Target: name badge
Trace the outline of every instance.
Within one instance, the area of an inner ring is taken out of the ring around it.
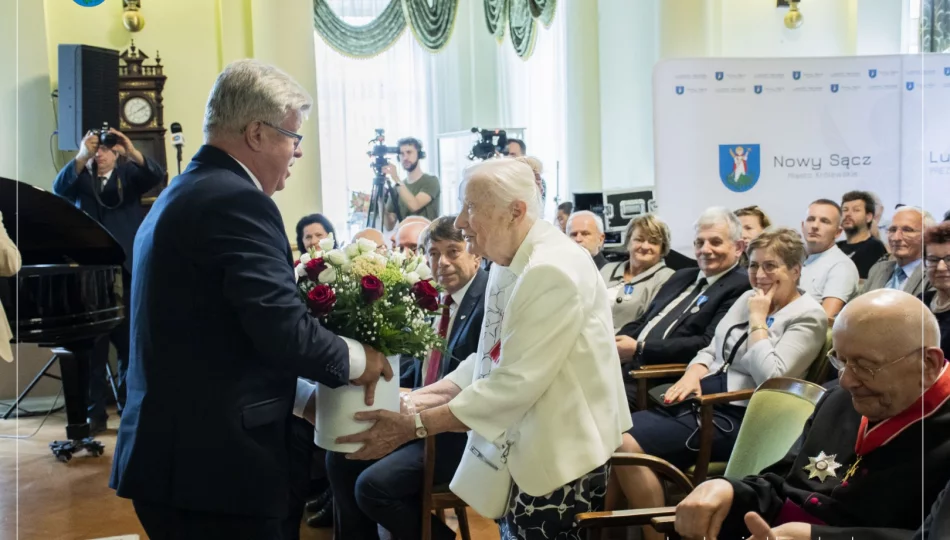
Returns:
[[[774,321],[774,317],[770,316],[768,318],[767,316],[766,323],[767,327],[771,327]]]

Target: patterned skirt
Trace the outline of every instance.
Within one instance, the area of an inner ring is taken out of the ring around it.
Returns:
[[[581,535],[574,519],[578,513],[603,511],[610,467],[606,464],[542,497],[533,497],[521,491],[513,482],[506,514],[498,521],[501,540],[581,540]]]

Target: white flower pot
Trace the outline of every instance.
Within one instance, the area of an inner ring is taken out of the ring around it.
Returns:
[[[318,384],[317,389],[316,425],[314,441],[316,445],[329,451],[345,453],[355,452],[361,448],[362,444],[339,444],[335,442],[338,437],[359,433],[372,427],[373,423],[354,420],[354,415],[358,412],[383,409],[398,413],[400,409],[399,396],[399,377],[400,355],[387,356],[394,375],[391,381],[380,378],[375,390],[374,406],[365,406],[365,387],[349,385],[334,389]]]

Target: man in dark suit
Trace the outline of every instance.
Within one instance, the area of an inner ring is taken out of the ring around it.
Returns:
[[[350,540],[377,539],[377,525],[383,526],[397,538],[421,538],[421,495],[423,476],[424,440],[415,440],[376,462],[347,460],[344,454],[328,452],[327,467],[337,509],[335,524],[339,538]],[[458,367],[459,363],[477,350],[484,313],[484,296],[489,274],[480,268],[480,258],[468,252],[462,234],[454,225],[456,216],[443,216],[432,222],[421,234],[419,245],[426,255],[437,281],[445,288],[442,314],[435,320],[440,333],[448,338],[445,353],[434,351],[423,361],[417,360],[416,387],[426,386],[441,379]],[[436,436],[435,484],[447,484],[451,479],[459,463],[467,438],[467,433],[444,433]],[[432,539],[455,539],[455,533],[433,515]],[[405,412],[420,412],[425,404],[413,404],[404,396]]]
[[[251,59],[231,63],[216,80],[205,110],[205,142],[186,169],[157,200],[136,237],[132,303],[132,335],[127,402],[118,435],[110,484],[119,496],[131,499],[145,531],[151,539],[195,539],[218,538],[285,539],[301,524],[283,522],[288,513],[291,466],[289,433],[292,414],[312,416],[314,401],[310,387],[297,376],[335,387],[351,383],[366,386],[369,405],[379,377],[393,377],[385,357],[370,347],[331,334],[310,315],[296,288],[290,246],[281,216],[270,196],[283,188],[295,159],[302,157],[298,130],[313,101],[303,88],[282,71]]]
[[[660,288],[646,313],[621,329],[616,338],[621,361],[625,362],[623,375],[631,409],[636,407],[636,382],[628,376],[630,369],[644,365],[672,363],[686,363],[711,342],[718,324],[739,296],[751,288],[748,273],[737,263],[744,247],[741,237],[741,222],[726,208],[713,207],[706,210],[696,223],[695,254],[699,267],[679,270]]]
[[[125,311],[125,320],[109,334],[109,339],[116,348],[119,396],[120,402],[124,399],[126,370],[128,366],[130,330],[130,295],[134,237],[145,215],[141,202],[141,196],[164,180],[165,172],[157,162],[144,156],[125,134],[110,128],[109,133],[115,136],[118,143],[111,147],[101,144],[99,132],[90,132],[83,138],[79,152],[58,174],[53,185],[54,193],[66,199],[95,219],[108,230],[122,247],[126,256],[122,273],[122,300]],[[106,364],[108,360],[108,342],[104,339],[97,345],[93,354],[90,374],[88,414],[91,432],[96,433],[106,429]]]

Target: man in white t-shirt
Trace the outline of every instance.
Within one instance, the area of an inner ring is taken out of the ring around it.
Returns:
[[[799,285],[803,290],[821,303],[829,319],[833,319],[841,310],[847,302],[858,294],[859,274],[854,262],[835,245],[835,238],[841,234],[842,209],[836,202],[826,199],[819,199],[809,205],[808,214],[802,224],[802,233],[808,255],[803,267]]]

